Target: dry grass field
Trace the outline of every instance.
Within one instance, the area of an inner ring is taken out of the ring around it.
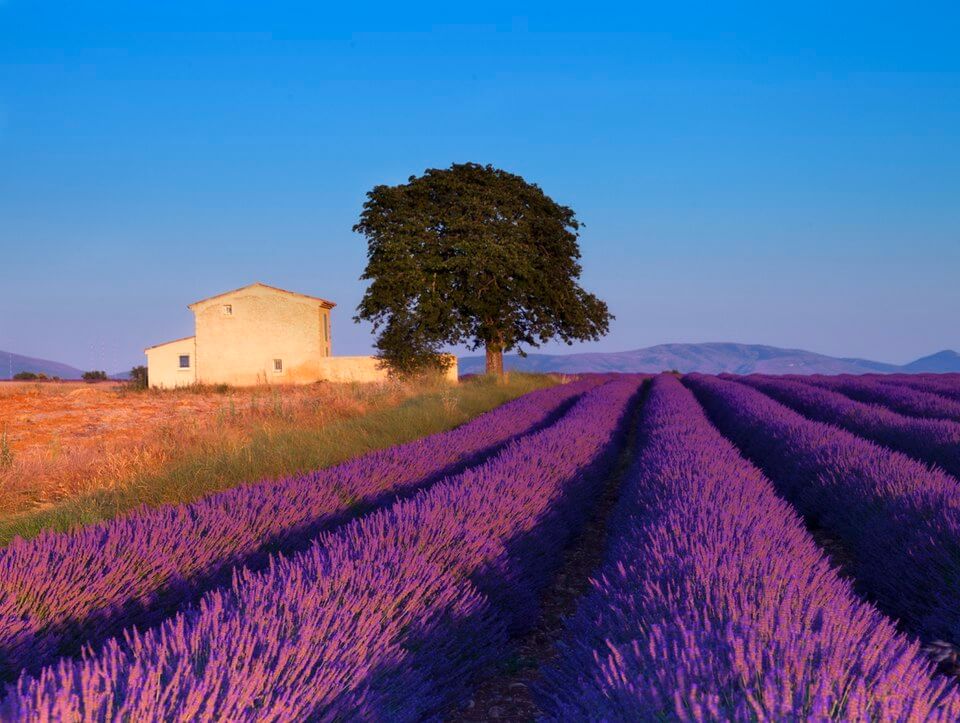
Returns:
[[[112,487],[135,475],[162,467],[185,448],[215,440],[221,442],[245,436],[253,426],[285,424],[319,424],[395,404],[412,392],[399,385],[366,389],[327,385],[259,388],[218,392],[212,389],[132,392],[121,383],[87,384],[81,382],[47,383],[12,383],[0,385],[0,435],[5,435],[7,464],[0,471],[0,509],[8,513],[47,505],[75,495]]]
[[[554,381],[543,377],[514,375],[506,385],[476,379],[451,387],[429,382],[370,385],[322,384],[234,389],[133,390],[121,383],[0,382],[0,545],[16,535],[29,536],[45,528],[61,529],[110,517],[138,505],[185,501],[238,483],[323,467],[364,452],[452,427],[517,395]]]

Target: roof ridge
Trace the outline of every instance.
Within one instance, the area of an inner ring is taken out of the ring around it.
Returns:
[[[308,299],[319,302],[330,310],[336,306],[334,302],[315,296],[292,291],[257,281],[250,284],[204,298],[189,304],[187,308],[192,310],[196,305],[234,293],[255,287],[260,287],[290,295]]]
[[[144,352],[145,351],[174,343],[191,339],[195,339],[195,334],[193,335],[187,336],[171,340],[166,342],[162,342],[145,348]]]

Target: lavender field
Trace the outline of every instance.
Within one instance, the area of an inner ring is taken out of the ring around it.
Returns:
[[[960,709],[960,375],[723,376],[593,375],[525,395],[455,429],[306,475],[248,484],[186,504],[144,508],[110,521],[14,541],[0,552],[0,719],[89,721],[488,720],[959,720]]]

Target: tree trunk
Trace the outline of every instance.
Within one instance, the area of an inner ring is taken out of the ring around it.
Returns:
[[[502,378],[504,375],[503,360],[503,344],[501,340],[494,340],[486,342],[486,373],[489,375],[495,374]]]

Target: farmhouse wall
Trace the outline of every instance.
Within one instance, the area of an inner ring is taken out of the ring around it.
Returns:
[[[190,385],[196,382],[196,352],[195,337],[188,337],[151,347],[145,350],[148,366],[148,382],[151,387],[162,388],[171,388]],[[181,367],[180,362],[180,356],[187,356],[189,367]]]
[[[318,361],[330,353],[330,327],[329,310],[310,298],[262,287],[251,287],[208,299],[191,306],[196,318],[197,355],[199,359],[197,378],[199,382],[214,384],[223,383],[237,386],[278,383],[308,383],[318,380]]]
[[[326,300],[257,283],[196,302],[188,307],[195,315],[195,336],[147,348],[149,384],[155,387],[176,387],[194,383],[248,386],[263,384],[302,384],[320,381],[343,382],[378,382],[386,380],[388,374],[374,357],[332,357],[331,310],[335,304]],[[458,372],[455,357],[446,378],[455,384]],[[189,367],[181,367],[181,355],[189,355]]]

